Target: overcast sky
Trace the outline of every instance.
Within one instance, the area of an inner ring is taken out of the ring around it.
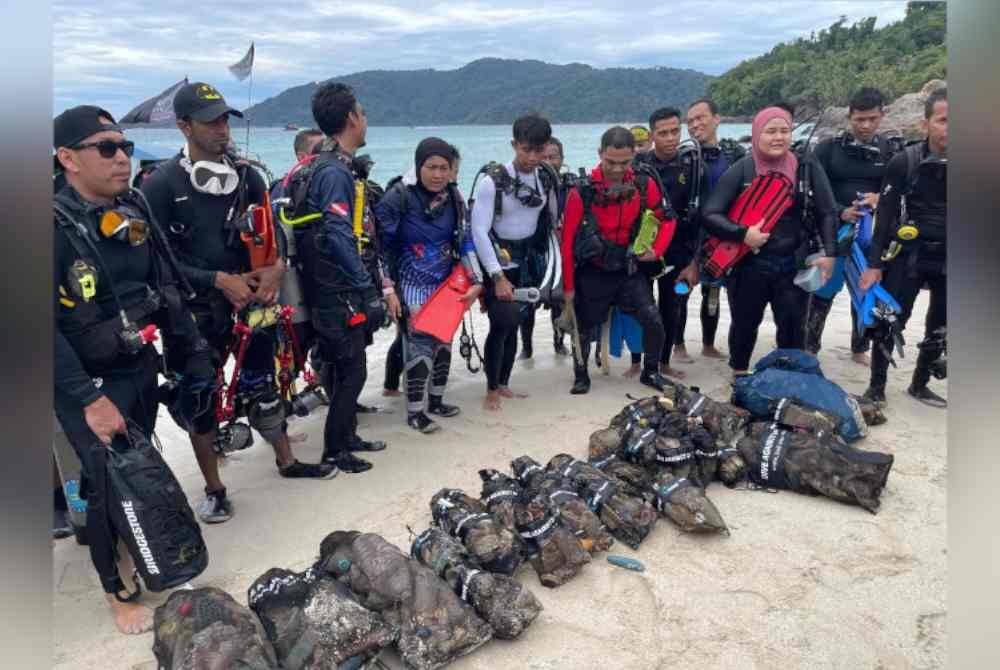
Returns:
[[[693,69],[717,76],[745,59],[765,53],[778,43],[819,31],[846,14],[849,23],[867,16],[877,16],[879,27],[903,18],[906,4],[903,0],[847,2],[722,0],[716,1],[668,0],[647,10],[651,3],[625,3],[626,12],[603,3],[521,1],[451,3],[306,0],[289,2],[193,3],[188,0],[160,0],[156,3],[120,0],[54,0],[54,111],[78,104],[100,104],[117,116],[186,76],[216,85],[234,107],[246,107],[249,82],[237,82],[226,68],[243,57],[252,39],[256,44],[253,101],[258,102],[292,86],[367,69],[454,69],[481,57],[536,59],[559,64],[580,62],[597,67],[627,66],[632,67],[664,66]]]

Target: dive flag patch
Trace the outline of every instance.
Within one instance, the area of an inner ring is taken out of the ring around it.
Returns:
[[[343,202],[334,202],[329,205],[329,210],[335,215],[343,217],[346,217],[348,213],[348,204]]]

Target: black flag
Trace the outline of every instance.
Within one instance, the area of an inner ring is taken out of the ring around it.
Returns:
[[[119,122],[125,124],[154,123],[174,121],[173,100],[178,90],[189,83],[187,77],[183,79],[159,94],[141,103],[121,118]]]
[[[229,71],[239,80],[242,81],[248,77],[251,73],[254,59],[254,43],[252,42],[246,55],[239,61],[229,67]]]

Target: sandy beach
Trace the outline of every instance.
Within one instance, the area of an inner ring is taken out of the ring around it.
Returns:
[[[546,610],[517,641],[493,641],[448,667],[458,670],[497,668],[559,669],[772,668],[935,668],[944,666],[946,598],[946,412],[922,405],[905,394],[922,334],[927,295],[920,295],[907,335],[906,357],[889,375],[887,422],[856,445],[896,455],[878,515],[824,498],[729,489],[714,483],[707,491],[731,529],[731,537],[686,536],[664,518],[635,553],[617,542],[611,552],[641,559],[647,570],[640,574],[611,566],[600,553],[573,581],[554,590],[542,587],[530,566],[516,574],[540,598]],[[479,495],[478,468],[508,469],[510,459],[525,453],[544,463],[560,451],[585,457],[588,437],[627,403],[626,393],[644,397],[649,389],[622,377],[628,361],[614,358],[610,377],[592,368],[593,389],[587,396],[571,396],[572,358],[552,354],[549,312],[538,312],[533,361],[517,361],[511,386],[531,397],[507,402],[499,414],[482,410],[485,376],[468,374],[456,348],[447,400],[462,407],[461,416],[438,420],[443,429],[432,436],[419,435],[405,426],[404,399],[381,397],[385,354],[393,333],[382,330],[369,354],[369,377],[361,400],[393,411],[359,418],[362,437],[388,440],[388,450],[369,455],[375,469],[360,475],[341,474],[331,481],[284,480],[278,476],[270,447],[257,436],[253,447],[232,456],[222,472],[237,513],[229,523],[203,527],[211,564],[193,586],[219,586],[245,605],[247,587],[268,568],[305,569],[316,557],[320,540],[332,530],[349,529],[376,532],[408,552],[412,537],[430,524],[429,499],[441,487],[458,487]],[[68,539],[54,542],[53,666],[61,670],[100,668],[155,670],[152,633],[129,637],[116,632],[86,548]],[[852,393],[864,391],[869,371],[851,361],[849,299],[842,292],[827,324],[820,361],[826,375]],[[689,374],[684,381],[723,401],[729,398],[727,365],[700,357],[699,291],[690,301],[687,340],[695,364],[676,364]],[[158,427],[167,459],[194,505],[202,496],[203,483],[187,439],[162,410]],[[325,409],[291,423],[290,434],[307,433],[308,441],[293,445],[301,461],[319,458]],[[765,320],[753,360],[772,349],[775,329]],[[475,332],[482,348],[487,326],[485,315],[475,314]],[[724,349],[729,307],[723,303],[718,345]],[[394,652],[382,656],[389,667],[403,667]],[[156,606],[169,594],[149,594],[144,601]]]

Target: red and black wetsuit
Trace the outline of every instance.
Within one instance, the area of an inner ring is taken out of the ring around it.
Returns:
[[[562,244],[564,291],[576,291],[574,305],[582,340],[586,340],[593,327],[604,321],[612,305],[635,317],[643,327],[643,349],[646,355],[646,368],[656,369],[664,342],[663,324],[654,301],[650,284],[640,272],[630,272],[629,268],[609,269],[600,258],[578,264],[574,256],[574,242],[585,216],[584,203],[578,188],[573,188],[567,197]],[[654,181],[647,177],[646,202],[640,204],[640,192],[637,188],[625,201],[607,202],[601,195],[609,189],[598,166],[591,173],[592,186],[596,195],[591,207],[600,237],[607,243],[623,247],[630,246],[634,238],[633,231],[640,223],[643,210],[652,210],[661,223],[653,248],[656,257],[662,257],[670,245],[677,225],[676,216],[664,209],[662,196]],[[622,180],[625,185],[634,183],[635,174],[629,169]],[[585,361],[590,342],[582,342]]]

